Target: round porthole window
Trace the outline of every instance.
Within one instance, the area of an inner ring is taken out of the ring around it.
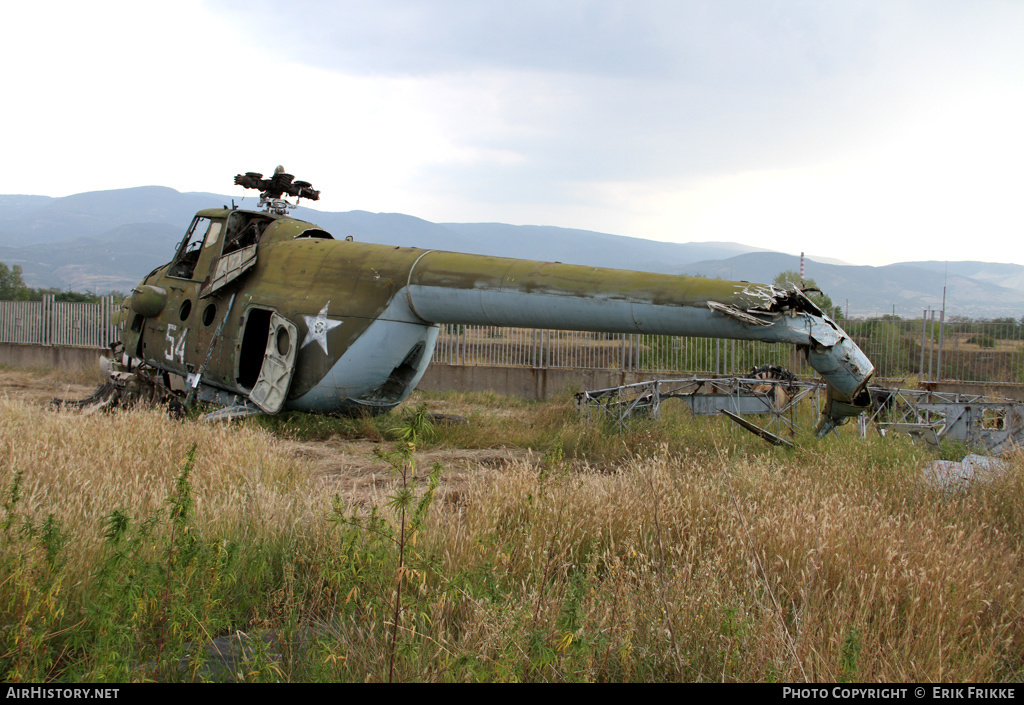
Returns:
[[[202,316],[202,322],[204,326],[210,326],[215,319],[217,311],[216,305],[212,303],[205,307]]]
[[[278,329],[276,341],[278,353],[283,356],[286,356],[289,350],[290,344],[290,338],[287,330],[283,327]]]
[[[187,320],[191,312],[192,304],[191,300],[185,300],[181,305],[179,312],[179,319],[183,321]]]

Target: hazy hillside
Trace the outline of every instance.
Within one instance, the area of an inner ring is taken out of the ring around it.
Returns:
[[[828,264],[807,260],[805,264],[805,277],[815,280],[837,305],[847,308],[852,316],[878,315],[892,312],[904,316],[920,316],[925,308],[940,309],[942,304],[944,273],[933,269],[901,263],[879,267]],[[946,286],[947,311],[952,315],[966,315],[979,317],[1024,316],[1024,289],[1008,288],[982,280],[954,274],[952,265]],[[771,282],[779,272],[787,270],[799,271],[799,257],[779,253],[749,253],[723,260],[697,262],[674,269],[678,273],[751,281]],[[1017,265],[991,265],[995,267]]]
[[[490,255],[551,260],[597,266],[669,273],[676,264],[706,259],[730,257],[738,254],[755,251],[769,252],[736,243],[668,243],[551,226],[518,226],[494,223],[448,224],[444,227],[472,238],[479,247],[486,246]]]
[[[1013,264],[979,262],[975,261],[946,262],[934,261],[923,261],[921,262],[909,262],[905,264],[936,272],[948,273],[983,281],[1000,286],[1015,289],[1024,290],[1024,266]]]
[[[0,195],[0,213],[4,213],[21,212],[27,209],[33,209],[41,207],[50,202],[57,199],[47,196],[25,195]]]
[[[147,272],[168,261],[196,211],[231,204],[232,197],[205,193],[180,193],[167,187],[149,186],[78,194],[62,198],[26,195],[0,195],[0,261],[22,266],[29,286],[99,291],[130,290]],[[496,223],[433,223],[410,215],[359,211],[329,213],[302,207],[293,215],[318,224],[340,239],[350,235],[359,241],[658,272],[769,282],[782,270],[798,270],[800,258],[736,243],[711,242],[669,243],[554,226],[518,226]],[[947,286],[948,314],[988,317],[1024,315],[1024,266],[977,262],[916,262],[874,267],[844,265],[835,260],[808,260],[805,270],[838,304],[855,316],[896,312],[904,316],[919,316],[923,309],[941,307],[944,280]],[[256,198],[235,199],[243,207],[256,208]]]
[[[58,287],[64,289],[105,293],[111,290],[128,292],[151,270],[171,258],[186,226],[173,226],[155,223],[141,223],[130,225],[123,225],[92,237],[84,237],[66,241],[42,243],[18,248],[0,246],[0,262],[22,265],[25,282],[32,287]]]
[[[134,188],[84,193],[37,202],[34,208],[30,200],[25,207],[17,208],[7,205],[0,214],[0,245],[18,247],[75,239],[106,233],[124,225],[147,223],[173,225],[183,233],[195,212],[203,208],[217,207],[231,202],[228,197],[199,193],[180,193],[167,187],[148,186]],[[36,199],[47,197],[7,196],[3,198]]]
[[[0,196],[0,204],[9,206],[0,213],[0,261],[22,265],[28,285],[83,290],[130,289],[150,270],[168,261],[196,211],[231,203],[231,197],[204,193],[181,193],[165,187],[141,187],[129,189],[79,194],[63,198],[28,196]],[[513,257],[567,262],[597,266],[668,272],[668,268],[698,259],[730,256],[756,249],[735,243],[665,243],[588,231],[544,226],[516,226],[492,223],[470,224],[440,224],[403,214],[356,211],[333,213],[302,207],[293,211],[295,216],[318,224],[340,239],[350,235],[359,241]],[[244,206],[256,207],[255,199],[246,199]]]

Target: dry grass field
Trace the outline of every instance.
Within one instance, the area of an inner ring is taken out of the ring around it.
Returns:
[[[85,397],[92,381],[43,372],[0,370],[0,674],[5,681],[251,680],[256,681],[1017,681],[1024,672],[1024,553],[1024,457],[1010,457],[1013,473],[951,492],[924,483],[921,469],[937,456],[905,439],[857,438],[852,427],[825,441],[802,440],[796,450],[773,449],[725,421],[674,414],[618,432],[578,417],[569,400],[533,403],[485,395],[417,394],[405,411],[374,419],[338,419],[292,414],[225,425],[170,419],[160,409],[87,415],[48,409],[50,397]],[[469,424],[430,424],[421,405],[433,412],[462,414]]]

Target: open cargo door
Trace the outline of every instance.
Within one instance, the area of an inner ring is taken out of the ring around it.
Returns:
[[[294,324],[273,312],[270,318],[270,327],[262,365],[259,376],[249,395],[250,400],[268,414],[278,413],[284,404],[293,374],[295,357],[297,349],[297,330]]]

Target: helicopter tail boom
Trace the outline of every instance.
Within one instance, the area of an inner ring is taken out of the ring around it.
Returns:
[[[781,289],[766,285],[580,266],[428,251],[418,257],[410,270],[404,294],[411,312],[423,322],[548,328],[620,333],[638,333],[742,339],[794,344],[805,350],[809,364],[820,373],[828,388],[828,402],[817,432],[819,436],[862,412],[868,404],[864,391],[874,370],[872,363],[846,333],[797,289]]]

